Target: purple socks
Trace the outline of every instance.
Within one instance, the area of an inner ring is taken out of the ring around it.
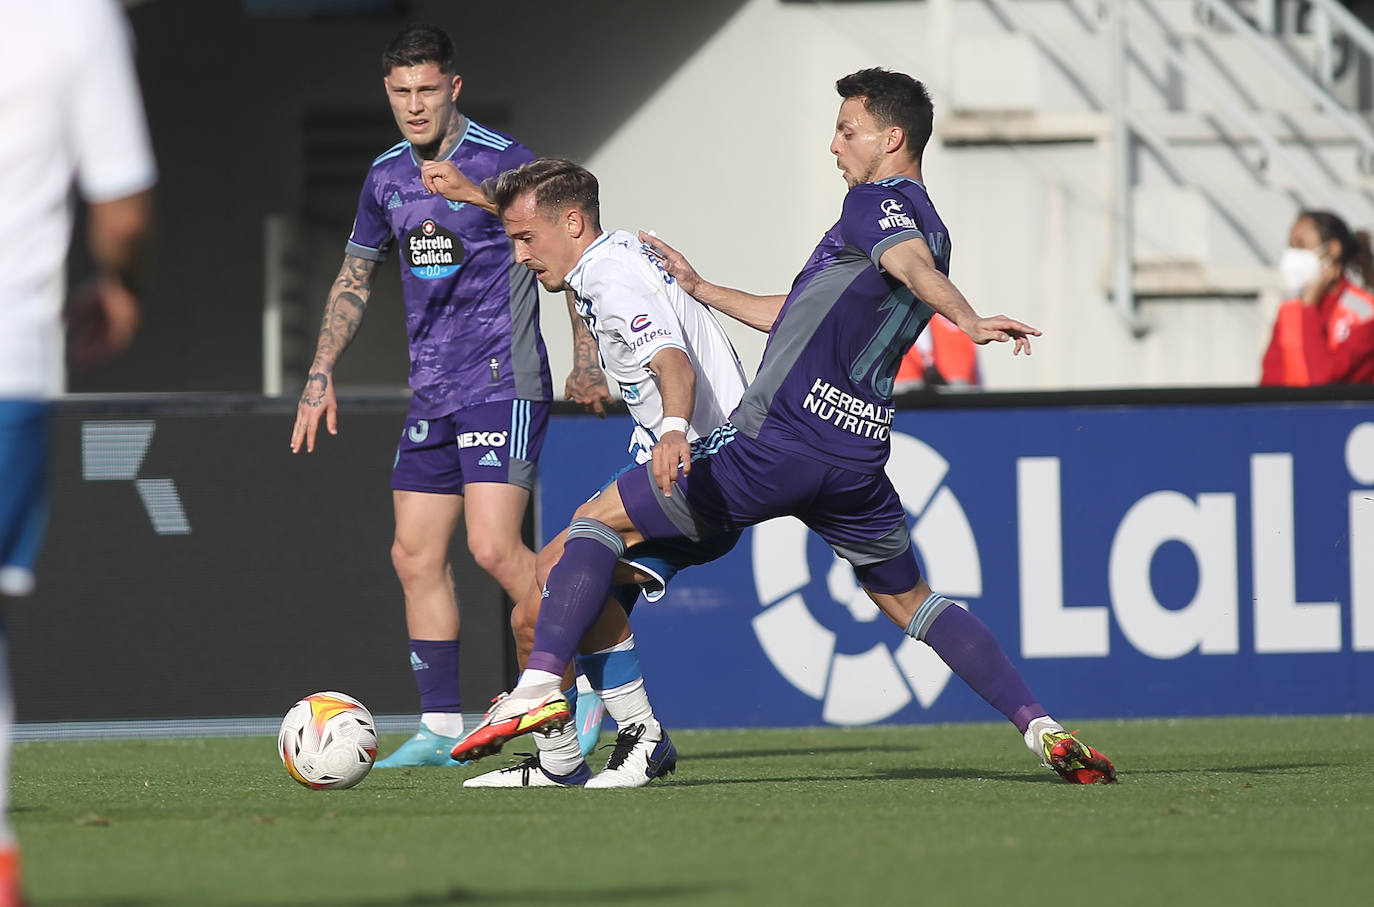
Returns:
[[[461,713],[461,701],[459,693],[459,640],[421,640],[411,639],[410,644],[410,661],[420,695],[421,712],[438,712]]]
[[[908,634],[927,643],[961,679],[1016,726],[1023,736],[1032,720],[1048,714],[1036,700],[996,639],[981,620],[942,596],[933,594],[918,610],[907,630]]]
[[[526,668],[562,675],[577,651],[579,641],[597,620],[608,598],[615,566],[625,549],[619,534],[603,523],[588,519],[576,519],[570,526],[563,554],[550,573],[545,586],[544,597],[536,624],[534,647]]]

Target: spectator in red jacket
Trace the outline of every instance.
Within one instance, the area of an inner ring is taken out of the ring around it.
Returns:
[[[942,315],[936,313],[902,359],[894,381],[894,393],[900,393],[925,386],[948,385],[978,388],[981,384],[975,343],[967,335]]]
[[[1261,385],[1308,386],[1330,384],[1353,384],[1374,381],[1374,297],[1367,288],[1374,287],[1374,264],[1368,232],[1352,233],[1344,221],[1326,211],[1303,211],[1296,220],[1279,266],[1289,298],[1280,305],[1269,346],[1262,361]],[[1349,279],[1348,273],[1354,271],[1363,279],[1364,288]]]

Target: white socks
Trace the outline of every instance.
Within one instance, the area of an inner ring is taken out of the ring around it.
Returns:
[[[646,735],[651,737],[657,735],[661,729],[655,717],[646,692],[642,676],[626,684],[607,690],[598,691],[607,712],[622,729],[641,722],[646,725]]]
[[[464,729],[463,715],[459,713],[435,712],[426,712],[421,715],[421,723],[432,732],[441,736],[453,738],[458,738],[462,736]]]
[[[537,669],[525,669],[521,674],[515,688],[511,691],[511,695],[525,697],[544,694],[553,691],[561,690],[562,676],[556,675],[551,672]]]
[[[1044,716],[1032,720],[1024,736],[1025,743],[1034,755],[1045,765],[1045,756],[1043,742],[1043,734],[1047,732],[1063,732],[1064,728],[1059,723],[1049,716]]]
[[[550,773],[558,775],[567,775],[578,769],[584,762],[580,747],[575,720],[570,720],[563,728],[547,736],[537,733],[533,736],[539,755],[541,765]]]

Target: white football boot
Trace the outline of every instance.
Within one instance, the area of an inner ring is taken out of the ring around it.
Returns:
[[[678,752],[661,725],[651,735],[644,724],[638,723],[620,729],[611,755],[604,770],[587,781],[585,786],[590,789],[643,787],[656,778],[663,777],[675,770]]]
[[[584,761],[575,771],[565,775],[555,775],[542,766],[538,755],[521,754],[527,756],[522,761],[508,767],[467,779],[463,783],[464,788],[503,787],[572,787],[585,785],[591,777],[591,771]]]

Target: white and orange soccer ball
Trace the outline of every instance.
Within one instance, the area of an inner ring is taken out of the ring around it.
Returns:
[[[316,693],[299,700],[287,713],[282,723],[278,739],[278,752],[290,776],[302,785],[315,790],[349,788],[360,782],[371,770],[378,748],[378,737],[372,715],[358,700],[344,694],[333,691]]]

